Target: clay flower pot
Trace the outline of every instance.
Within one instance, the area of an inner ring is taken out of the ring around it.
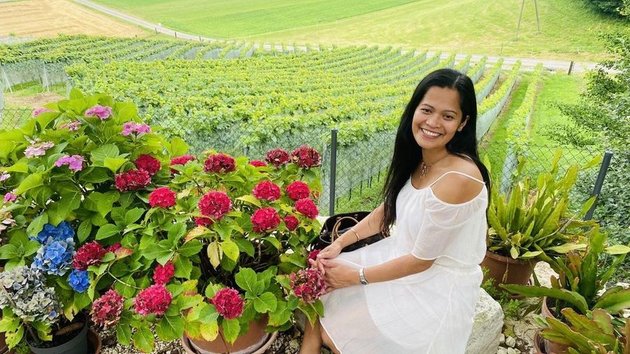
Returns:
[[[554,354],[564,354],[568,353],[569,346],[562,344],[557,343],[543,338],[543,345],[545,353]],[[548,306],[547,302],[548,298],[543,296],[541,310],[541,315],[545,317],[557,318]]]
[[[264,317],[257,321],[254,321],[249,324],[249,330],[245,334],[240,336],[232,345],[224,341],[221,329],[219,335],[214,341],[206,341],[202,339],[194,339],[184,336],[181,340],[183,346],[187,353],[192,354],[217,354],[221,353],[244,354],[263,354],[271,345],[277,337],[278,333],[265,333],[268,318]]]
[[[497,286],[500,284],[520,284],[524,285],[528,284],[536,262],[532,261],[526,261],[509,257],[502,256],[486,250],[486,255],[480,266],[487,269],[488,269],[487,278],[494,279],[494,285]]]

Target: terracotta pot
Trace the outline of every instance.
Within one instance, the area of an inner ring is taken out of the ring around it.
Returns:
[[[536,332],[533,339],[534,350],[534,354],[546,354],[544,347],[543,339],[541,336],[539,331],[536,331]]]
[[[494,280],[494,285],[496,286],[500,284],[520,284],[525,285],[529,283],[536,262],[530,261],[525,261],[499,255],[489,251],[486,251],[486,255],[480,266],[489,270],[485,276]]]
[[[569,346],[557,343],[543,338],[544,349],[546,354],[564,354],[568,353]],[[541,312],[541,316],[546,317],[556,318],[555,314],[552,312],[547,303],[548,299],[547,297],[543,297],[542,301]]]
[[[264,317],[259,320],[250,323],[248,332],[238,337],[236,341],[232,344],[226,343],[222,338],[222,331],[220,328],[219,336],[213,341],[208,341],[197,339],[189,338],[185,336],[181,339],[182,344],[187,353],[192,354],[216,354],[220,353],[243,354],[262,354],[269,348],[277,336],[277,332],[269,334],[264,331],[267,325],[267,318]]]

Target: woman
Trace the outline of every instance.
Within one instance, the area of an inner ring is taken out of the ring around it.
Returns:
[[[325,311],[319,322],[306,328],[301,353],[319,353],[322,342],[336,353],[464,353],[470,333],[482,275],[479,265],[484,257],[489,180],[487,169],[479,160],[476,142],[477,109],[473,82],[465,75],[452,69],[441,69],[431,73],[420,82],[402,116],[396,137],[393,157],[385,183],[384,202],[367,217],[320,252],[316,264],[323,273],[330,292],[322,298]],[[391,237],[352,252],[340,253],[342,248],[362,238],[390,228],[395,220],[396,224]]]

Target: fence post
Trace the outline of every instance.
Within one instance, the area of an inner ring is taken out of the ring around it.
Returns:
[[[613,152],[609,150],[605,152],[602,162],[594,187],[592,195],[596,197],[595,201],[591,207],[586,214],[584,219],[588,220],[592,219],[593,214],[595,210],[597,204],[597,200],[599,197],[607,171],[610,165],[611,160],[613,156]]]
[[[334,215],[335,208],[336,180],[336,170],[337,148],[337,128],[331,129],[331,133],[330,168],[329,195],[329,214],[330,216]]]
[[[566,75],[571,75],[574,65],[574,61],[572,60],[570,63],[569,69],[568,70],[568,74]]]

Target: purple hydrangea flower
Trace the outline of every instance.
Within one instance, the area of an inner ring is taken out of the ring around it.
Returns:
[[[9,192],[5,194],[3,200],[5,204],[7,203],[11,203],[15,201],[17,199],[17,195],[12,192]]]
[[[81,293],[85,292],[88,288],[90,284],[88,274],[88,272],[84,270],[78,270],[74,269],[70,274],[68,278],[68,283],[76,292]]]
[[[112,113],[112,108],[107,106],[96,105],[92,107],[85,111],[85,116],[90,117],[95,117],[95,116],[102,120],[105,120],[111,117]]]
[[[44,107],[39,107],[41,108],[37,108],[32,111],[32,117],[36,117],[43,113],[47,112],[51,112],[52,111]]]
[[[40,142],[38,143],[33,143],[28,147],[26,149],[24,153],[27,158],[31,158],[45,155],[46,151],[54,146],[54,142]]]
[[[78,121],[75,121],[64,123],[59,126],[60,129],[66,129],[70,131],[78,131],[82,123],[81,122],[77,120]]]
[[[70,168],[69,169],[75,172],[81,171],[83,168],[84,158],[80,155],[74,155],[70,156],[68,155],[64,155],[56,161],[54,165],[57,167],[60,167],[66,165]]]
[[[1,174],[0,172],[0,182],[3,182],[9,179],[11,176],[10,174],[6,172],[2,172]]]
[[[151,132],[151,129],[149,125],[145,124],[141,124],[133,122],[126,122],[125,124],[124,122],[122,134],[124,136],[128,136],[134,133],[135,133],[139,136]]]

